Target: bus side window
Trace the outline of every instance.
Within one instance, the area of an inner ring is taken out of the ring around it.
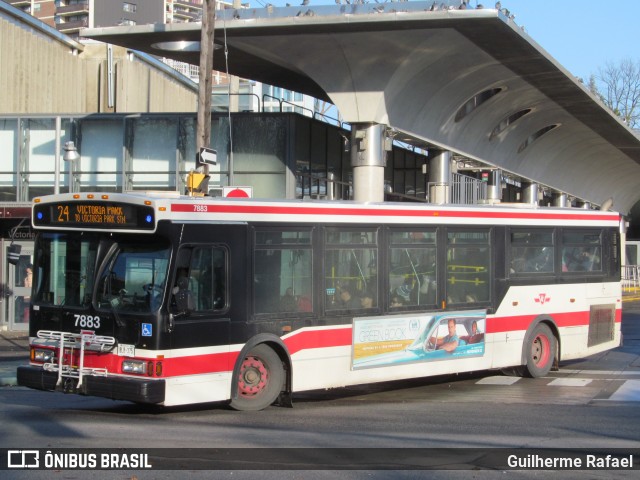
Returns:
[[[555,269],[554,261],[555,253],[553,229],[545,229],[525,230],[513,229],[510,234],[510,274],[521,275],[532,274],[553,273]]]
[[[470,230],[468,231],[449,231],[447,235],[447,270],[446,274],[447,302],[453,304],[463,304],[488,302],[490,298],[490,278],[491,250],[489,242],[489,230]]]
[[[312,264],[313,256],[311,245],[311,229],[280,229],[276,227],[256,228],[255,235],[255,245],[253,291],[254,310],[256,314],[268,314],[289,315],[312,312],[313,308]]]
[[[378,235],[375,229],[358,230],[351,228],[327,228],[325,232],[326,249],[324,262],[325,274],[325,309],[330,310],[340,310],[347,311],[377,308],[379,296],[378,291]]]
[[[602,272],[602,234],[600,230],[564,230],[562,237],[562,272]]]
[[[389,304],[391,308],[412,307],[422,305],[435,306],[437,298],[436,291],[437,287],[436,276],[437,272],[436,263],[436,230],[419,231],[421,230],[391,230],[390,235],[389,278]]]
[[[174,305],[178,304],[179,296],[191,298],[186,302],[191,312],[202,312],[223,309],[227,304],[226,281],[226,250],[219,246],[209,246],[199,247],[181,249],[179,253],[175,280],[173,291],[175,300]],[[180,302],[185,305],[184,297]]]

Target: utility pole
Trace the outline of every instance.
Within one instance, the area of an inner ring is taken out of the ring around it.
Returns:
[[[198,153],[202,147],[210,148],[211,137],[211,104],[214,39],[215,9],[215,0],[203,0],[202,5],[203,10],[200,49],[198,106],[197,117],[196,148]],[[201,170],[203,174],[208,175],[209,171],[209,165],[201,163],[198,166]],[[208,184],[208,177],[204,180]],[[207,187],[206,184],[201,187]]]

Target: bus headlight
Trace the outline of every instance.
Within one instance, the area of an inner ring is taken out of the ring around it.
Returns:
[[[51,363],[54,361],[55,351],[48,349],[43,349],[31,348],[31,360],[34,361],[44,363]]]
[[[144,375],[147,373],[147,362],[143,360],[124,360],[122,363],[122,372],[125,373]]]

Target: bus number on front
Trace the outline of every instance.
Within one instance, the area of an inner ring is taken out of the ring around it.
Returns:
[[[69,220],[69,206],[67,205],[60,205],[57,207],[58,211],[58,222],[68,222]]]
[[[100,328],[100,317],[98,316],[84,315],[74,314],[75,322],[75,326],[78,327],[85,328],[96,329]]]
[[[207,212],[208,210],[206,205],[196,205],[198,204],[194,205],[194,211],[197,212]]]

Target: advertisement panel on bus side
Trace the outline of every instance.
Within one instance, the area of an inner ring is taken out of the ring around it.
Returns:
[[[486,320],[485,311],[465,311],[458,312],[434,313],[430,314],[356,318],[353,322],[352,366],[354,370],[364,368],[387,366],[398,364],[444,360],[485,355],[485,340],[484,336]]]

